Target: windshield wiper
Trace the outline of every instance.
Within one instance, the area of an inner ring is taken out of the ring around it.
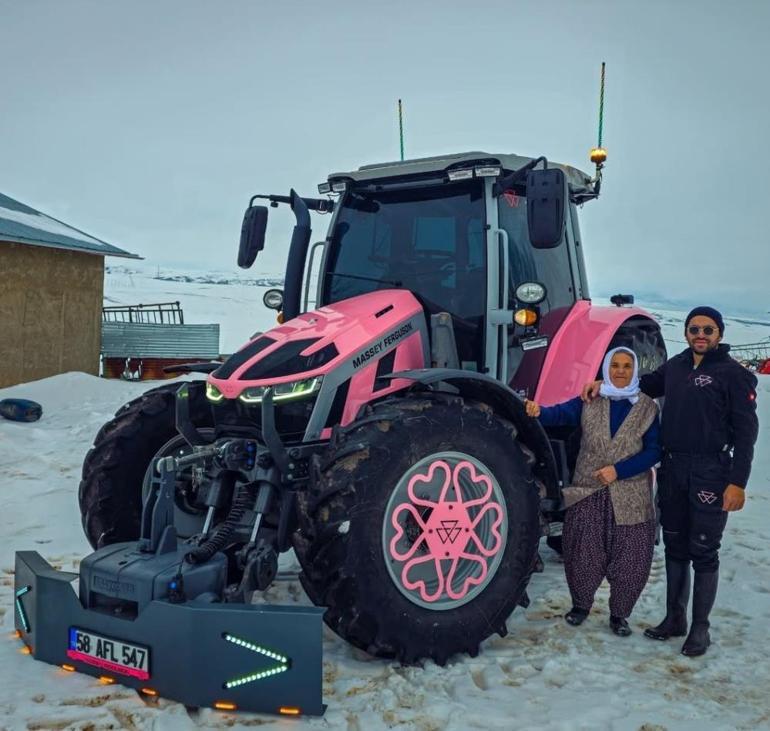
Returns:
[[[400,287],[404,285],[401,281],[375,278],[338,272],[327,272],[326,276],[337,276],[359,280],[366,281],[391,284],[396,287]]]

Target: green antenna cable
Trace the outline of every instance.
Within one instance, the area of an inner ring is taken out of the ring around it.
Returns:
[[[400,150],[400,160],[403,161],[404,159],[404,145],[403,124],[403,120],[402,101],[400,98],[398,101],[398,114],[399,128]]]

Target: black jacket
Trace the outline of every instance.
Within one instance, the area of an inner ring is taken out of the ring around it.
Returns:
[[[758,429],[756,410],[756,377],[729,356],[730,345],[720,344],[717,349],[706,353],[699,366],[694,368],[693,352],[689,348],[668,360],[656,371],[641,377],[641,391],[653,398],[665,397],[662,420],[661,440],[664,450],[674,453],[705,454],[720,452],[726,447],[734,449],[729,482],[745,488],[748,481]]]

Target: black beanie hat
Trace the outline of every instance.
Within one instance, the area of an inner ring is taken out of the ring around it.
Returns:
[[[699,306],[691,310],[686,319],[685,324],[685,329],[686,329],[691,319],[697,316],[706,316],[713,320],[716,324],[719,330],[721,337],[724,333],[724,322],[721,313],[717,310],[708,306]]]

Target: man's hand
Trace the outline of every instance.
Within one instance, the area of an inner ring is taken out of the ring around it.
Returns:
[[[743,488],[734,484],[729,484],[725,490],[723,496],[723,510],[729,512],[741,510],[744,506],[745,500],[745,492]]]
[[[598,397],[599,395],[600,389],[602,382],[600,379],[585,385],[581,393],[581,399],[585,402],[589,402]]]
[[[602,468],[595,472],[594,475],[603,485],[609,485],[617,480],[617,473],[615,468],[613,465],[609,465]]]
[[[539,404],[533,401],[529,400],[525,400],[525,407],[527,415],[535,418],[540,416],[540,408]]]

